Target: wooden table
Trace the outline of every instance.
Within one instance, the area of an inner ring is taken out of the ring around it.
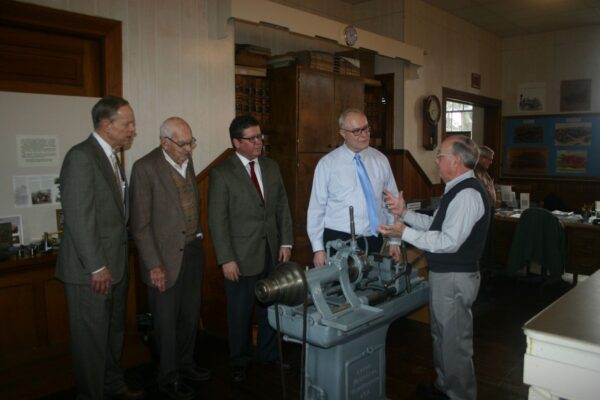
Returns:
[[[591,275],[600,268],[600,225],[594,225],[585,223],[563,222],[562,224],[565,229],[566,240],[567,244],[567,264],[564,271],[574,274],[573,283],[577,283],[578,274]],[[506,266],[513,238],[518,221],[518,218],[506,217],[496,215],[494,221],[494,243],[493,252],[496,263]]]
[[[594,400],[600,398],[600,271],[596,273],[560,298],[526,323],[523,328],[527,339],[527,348],[524,357],[524,383],[530,385],[529,400],[565,398],[569,399]]]

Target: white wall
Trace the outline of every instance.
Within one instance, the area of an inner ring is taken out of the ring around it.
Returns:
[[[405,0],[405,30],[404,38],[406,43],[425,49],[427,54],[425,65],[416,71],[412,68],[407,68],[405,74],[404,142],[399,146],[410,151],[420,165],[434,183],[440,182],[434,161],[435,151],[426,151],[421,145],[422,100],[425,96],[434,94],[441,98],[442,86],[479,95],[498,99],[502,99],[502,40],[496,36],[419,0]],[[481,91],[470,87],[471,73],[481,74]]]
[[[519,115],[517,104],[519,83],[542,82],[546,84],[546,109],[543,114],[560,114],[560,84],[562,80],[585,79],[592,79],[591,104],[591,112],[600,112],[600,91],[597,86],[600,81],[600,26],[590,26],[581,28],[504,39],[502,53],[503,97],[503,115]]]
[[[138,136],[132,148],[125,156],[128,173],[134,161],[158,145],[158,129],[163,120],[174,115],[181,116],[190,123],[198,144],[193,156],[197,173],[230,146],[227,128],[235,113],[234,102],[234,43],[232,31],[225,39],[212,38],[209,29],[215,18],[212,11],[215,0],[20,0],[25,2],[122,21],[123,25],[123,95],[131,104],[135,112]]]
[[[23,230],[23,243],[28,244],[33,240],[41,239],[43,232],[53,232],[57,231],[55,210],[61,208],[60,204],[48,204],[29,207],[15,207],[15,198],[13,190],[13,177],[28,175],[59,175],[61,165],[65,154],[74,145],[87,138],[92,130],[90,109],[98,99],[89,97],[62,96],[22,93],[0,92],[0,132],[4,140],[0,148],[0,185],[3,189],[0,193],[0,216],[21,215]],[[17,136],[23,135],[45,136],[49,135],[57,137],[58,151],[56,165],[43,167],[37,166],[29,166],[19,167],[17,160]]]

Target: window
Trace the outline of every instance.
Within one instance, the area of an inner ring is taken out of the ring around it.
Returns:
[[[473,118],[473,105],[447,100],[446,103],[446,132],[449,134],[456,134],[458,133],[467,134],[471,137]]]

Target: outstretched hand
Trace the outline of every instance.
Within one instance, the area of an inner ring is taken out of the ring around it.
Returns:
[[[397,216],[403,217],[406,212],[406,206],[405,201],[403,197],[403,191],[400,191],[398,196],[396,198],[393,193],[386,189],[384,189],[384,201],[389,212]]]

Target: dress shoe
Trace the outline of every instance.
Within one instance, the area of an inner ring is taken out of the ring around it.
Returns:
[[[234,366],[233,368],[232,375],[233,381],[236,383],[240,383],[245,381],[246,379],[246,368],[244,367],[238,366]]]
[[[180,371],[180,375],[183,379],[195,382],[201,382],[209,380],[211,375],[211,371],[209,369],[197,367],[193,367],[195,368],[185,369]]]
[[[169,398],[175,400],[190,400],[194,398],[195,394],[194,390],[180,381],[175,381],[163,385],[159,385],[159,391],[164,394]]]
[[[142,389],[132,389],[128,388],[123,391],[115,394],[114,394],[107,396],[111,399],[116,400],[134,400],[141,399],[145,398],[146,394],[144,390]]]
[[[418,399],[429,400],[440,400],[451,399],[447,395],[435,387],[434,384],[418,384],[416,393]]]

